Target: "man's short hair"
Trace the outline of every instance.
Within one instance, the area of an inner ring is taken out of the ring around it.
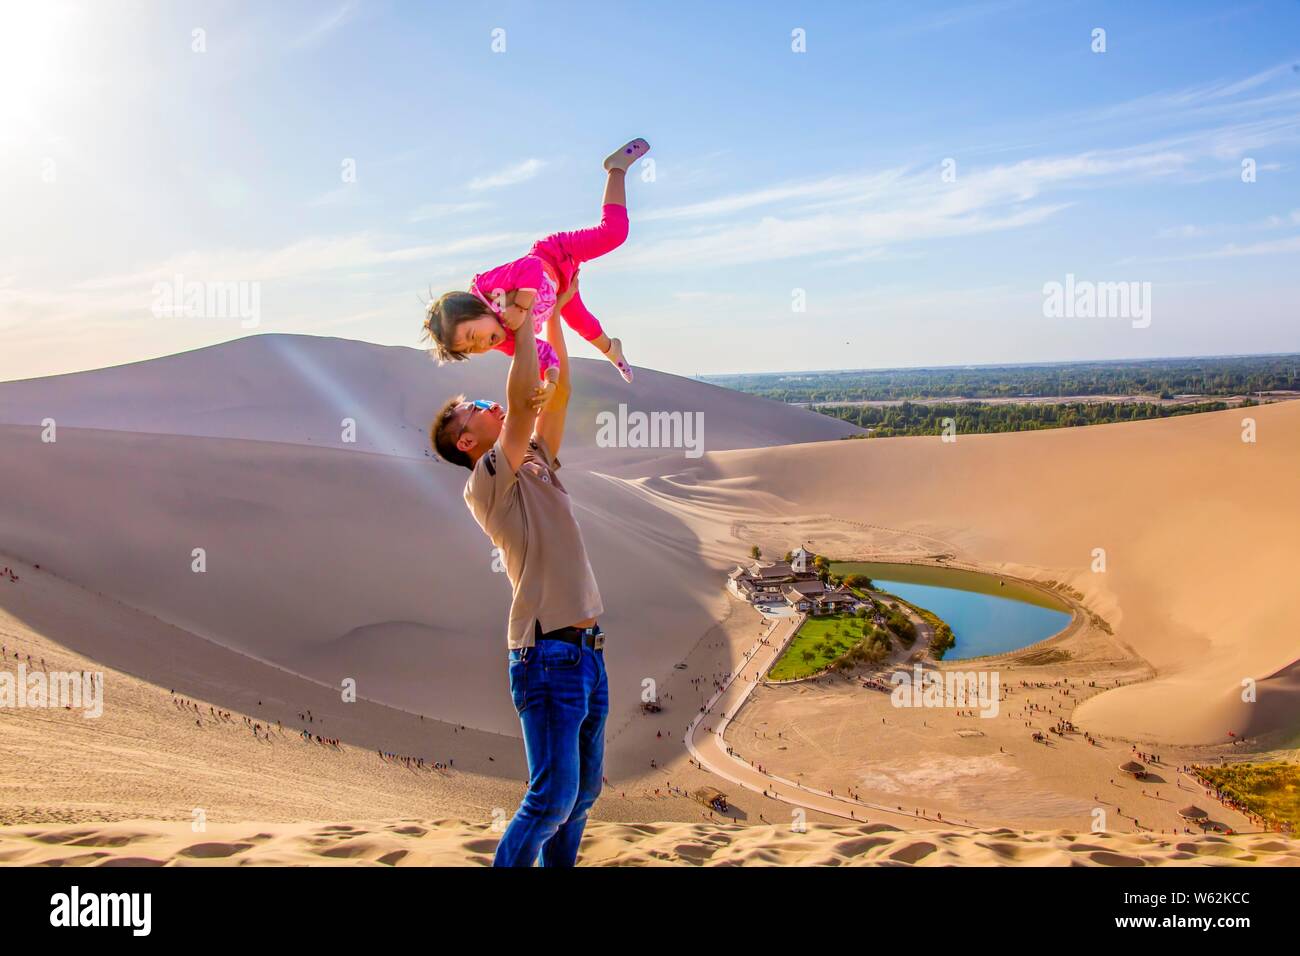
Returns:
[[[457,407],[466,400],[464,394],[451,397],[434,417],[430,432],[431,442],[436,453],[447,462],[473,470],[474,462],[466,452],[457,447],[459,436],[454,425]]]

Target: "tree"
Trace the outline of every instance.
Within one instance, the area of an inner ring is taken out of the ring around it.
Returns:
[[[820,580],[824,583],[828,582],[830,574],[830,563],[824,556],[816,555],[813,560],[813,568]]]
[[[783,562],[791,562],[793,559],[793,551],[787,551],[784,555],[782,559]]]
[[[865,591],[874,590],[874,584],[868,576],[858,573],[852,573],[844,576],[844,584],[848,587],[855,590]]]
[[[762,556],[761,548],[756,544],[751,547],[750,554],[751,558],[755,560],[760,560]]]
[[[866,647],[863,658],[867,663],[874,665],[878,665],[884,662],[888,655],[887,649],[877,644],[872,644]]]
[[[899,610],[895,609],[889,613],[887,620],[890,628],[906,645],[910,646],[916,637],[916,629],[914,624],[908,616]]]
[[[955,638],[949,626],[942,622],[937,625],[932,634],[930,648],[936,659],[942,659],[946,651],[955,645]]]

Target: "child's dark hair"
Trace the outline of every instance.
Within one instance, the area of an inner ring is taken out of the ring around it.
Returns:
[[[427,306],[422,339],[432,341],[432,350],[440,364],[455,361],[463,361],[469,358],[468,354],[456,351],[451,346],[456,328],[463,322],[492,314],[486,304],[470,292],[454,291],[446,293]]]

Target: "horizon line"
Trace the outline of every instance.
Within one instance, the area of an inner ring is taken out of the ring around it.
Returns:
[[[857,373],[878,373],[1016,368],[1020,369],[1132,363],[1151,363],[1202,360],[1293,358],[1300,362],[1300,351],[1197,354],[1143,357],[1100,358],[1014,362],[958,363],[957,364],[755,371],[749,372],[714,372],[683,375],[646,366],[638,366],[647,370],[709,384],[717,384],[710,380],[765,376],[846,375]],[[407,348],[422,352],[426,350],[414,345],[396,345],[358,338],[309,332],[266,332],[258,332],[162,355],[84,369],[11,379],[0,380],[0,385],[20,383],[127,367],[220,347],[251,339],[271,337],[322,338],[386,348]],[[573,356],[574,360],[601,361],[581,356]]]
[[[1179,361],[1260,358],[1294,358],[1300,361],[1300,351],[1197,354],[1144,357],[1100,358],[1019,362],[965,363],[943,365],[931,365],[809,369],[801,370],[774,370],[747,372],[697,373],[689,378],[706,382],[711,378],[738,378],[750,376],[783,376],[956,370],[963,369],[1037,368],[1058,366],[1062,367],[1084,365],[1171,362]]]

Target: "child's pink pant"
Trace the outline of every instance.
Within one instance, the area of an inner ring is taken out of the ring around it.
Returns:
[[[628,237],[629,223],[626,206],[607,204],[602,207],[602,220],[598,226],[567,232],[555,233],[535,243],[530,252],[554,267],[561,280],[559,293],[568,288],[581,263],[597,258],[619,247]],[[592,341],[604,334],[600,322],[586,307],[581,298],[580,293],[576,293],[562,310],[562,316],[566,324],[586,340]]]

